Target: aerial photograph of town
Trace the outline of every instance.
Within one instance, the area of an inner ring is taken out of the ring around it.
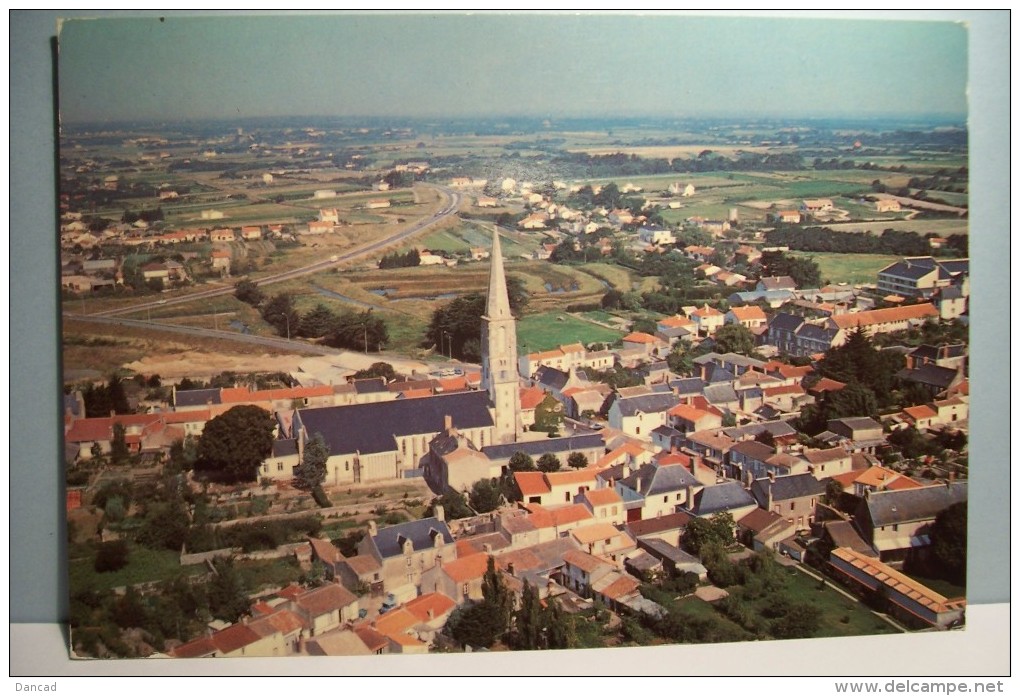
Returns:
[[[69,652],[73,658],[349,656],[618,648],[955,631],[966,627],[970,313],[967,27],[950,22],[672,16],[305,14],[75,19],[60,26],[58,191]]]

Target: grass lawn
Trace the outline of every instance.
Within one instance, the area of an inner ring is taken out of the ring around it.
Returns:
[[[543,314],[527,315],[517,323],[518,349],[525,352],[533,352],[552,349],[560,345],[578,342],[589,344],[593,342],[611,343],[622,337],[623,333],[593,324],[563,313],[552,312]]]
[[[73,592],[85,589],[104,591],[115,587],[147,582],[169,580],[180,575],[192,575],[205,573],[205,567],[201,565],[191,566],[181,566],[178,553],[168,550],[154,550],[134,544],[129,544],[128,564],[119,570],[105,573],[97,573],[93,567],[95,556],[94,550],[89,556],[69,561],[69,585]]]
[[[829,587],[819,588],[819,583],[801,571],[789,567],[785,593],[790,602],[805,602],[818,608],[822,612],[816,637],[867,635],[897,633],[895,629],[886,622],[876,616],[865,606],[846,597]]]
[[[253,592],[266,588],[284,587],[292,582],[297,582],[303,573],[296,560],[291,557],[278,559],[235,561],[236,565],[245,585]]]
[[[834,283],[846,282],[851,284],[866,283],[876,283],[878,271],[892,263],[898,261],[901,257],[892,255],[870,254],[854,254],[819,252],[804,252],[790,251],[790,256],[807,257],[812,258],[818,265],[823,281]]]

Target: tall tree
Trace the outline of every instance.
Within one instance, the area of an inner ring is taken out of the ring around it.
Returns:
[[[588,467],[589,462],[586,456],[583,452],[572,452],[568,457],[567,464],[572,468],[576,468],[578,469]]]
[[[755,348],[755,338],[753,333],[745,326],[741,324],[728,324],[719,328],[713,336],[716,352],[723,353],[735,353],[745,355],[751,355]]]
[[[120,423],[114,423],[111,443],[110,462],[114,465],[122,465],[128,463],[130,456],[129,448],[126,442],[126,429],[124,425]]]
[[[950,505],[938,514],[931,528],[932,554],[935,561],[941,568],[948,579],[959,584],[966,584],[967,532],[967,501]]]
[[[537,466],[540,471],[547,472],[554,472],[559,470],[561,466],[561,463],[558,457],[552,453],[545,453],[539,458]]]
[[[495,510],[502,504],[502,492],[498,483],[490,479],[481,479],[473,485],[469,494],[469,502],[474,511],[481,514]]]
[[[220,474],[229,479],[244,481],[254,481],[259,467],[272,450],[275,422],[272,416],[260,407],[249,405],[235,406],[206,424],[199,442],[196,468]]]
[[[311,490],[321,485],[326,476],[326,465],[329,455],[329,447],[321,433],[316,433],[305,446],[301,462],[294,470],[294,486],[306,490]]]

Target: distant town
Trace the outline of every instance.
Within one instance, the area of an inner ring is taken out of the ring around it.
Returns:
[[[72,655],[89,658],[409,654],[714,643],[957,629],[965,624],[969,390],[968,136],[964,123],[854,119],[464,119],[448,121],[298,118],[63,127],[60,140],[60,224],[66,495]]]

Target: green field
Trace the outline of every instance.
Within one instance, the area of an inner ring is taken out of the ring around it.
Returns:
[[[901,231],[912,232],[923,235],[931,232],[942,237],[947,237],[953,234],[968,234],[968,219],[954,218],[949,219],[930,219],[866,222],[838,223],[825,225],[836,231],[863,232],[878,234],[889,228]]]
[[[804,252],[790,251],[791,256],[807,257],[811,258],[818,264],[823,282],[856,284],[869,283],[877,283],[877,274],[880,269],[902,258],[898,256],[874,254],[850,254],[819,252]]]
[[[815,637],[831,637],[897,633],[896,629],[875,615],[864,605],[848,598],[827,586],[820,589],[818,581],[799,571],[792,568],[787,568],[788,578],[784,593],[792,602],[805,602],[814,606],[821,610],[820,626]]]
[[[130,551],[127,565],[116,572],[96,573],[93,566],[95,556],[94,552],[84,557],[70,560],[69,565],[69,586],[78,591],[87,589],[103,591],[122,586],[146,582],[169,580],[180,575],[192,575],[206,572],[205,565],[181,566],[178,553],[167,550],[154,550],[134,544],[129,544]]]
[[[552,349],[560,345],[578,342],[589,344],[593,342],[611,343],[622,337],[623,333],[596,325],[570,315],[558,312],[551,312],[541,314],[527,315],[519,320],[517,326],[518,347],[521,352],[534,352]]]

